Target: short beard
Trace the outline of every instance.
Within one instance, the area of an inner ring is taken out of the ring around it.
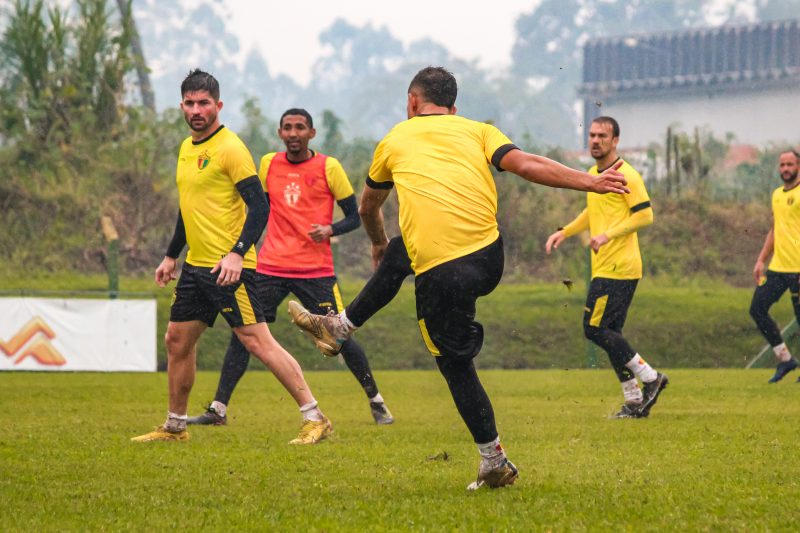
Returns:
[[[792,182],[797,178],[798,172],[795,172],[791,174],[789,179],[785,178],[783,173],[780,174],[781,179],[785,182],[783,183],[788,183]]]
[[[209,117],[209,119],[205,121],[203,126],[198,128],[192,124],[191,118],[187,119],[185,116],[185,120],[190,129],[196,132],[202,132],[208,129],[210,125],[214,123],[218,115],[214,115],[213,117]]]

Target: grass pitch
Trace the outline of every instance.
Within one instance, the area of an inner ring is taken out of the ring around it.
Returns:
[[[780,384],[767,386],[768,370],[670,370],[671,382],[648,420],[608,420],[622,396],[611,370],[530,371],[481,371],[494,404],[502,441],[522,475],[514,487],[468,493],[464,489],[477,473],[478,455],[440,377],[434,371],[396,371],[376,373],[382,392],[397,420],[393,426],[374,426],[365,398],[348,372],[313,372],[306,376],[337,431],[333,440],[306,448],[287,445],[299,428],[298,409],[267,372],[247,373],[233,399],[228,427],[192,428],[190,442],[135,444],[128,440],[163,421],[166,408],[166,375],[0,373],[0,522],[4,531],[107,530],[213,530],[310,531],[645,530],[794,530],[798,522],[795,503],[800,487],[797,422],[800,414],[800,386],[792,373]],[[213,394],[217,373],[200,373],[194,389],[190,414],[196,414]]]

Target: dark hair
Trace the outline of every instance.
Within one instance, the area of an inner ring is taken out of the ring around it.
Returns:
[[[414,88],[418,89],[425,100],[439,106],[450,108],[454,106],[457,95],[457,83],[454,75],[443,67],[435,67],[429,66],[419,71],[412,80],[409,86],[409,93]]]
[[[794,155],[797,162],[800,163],[800,154],[796,149],[790,148],[788,148],[783,150],[778,154],[781,155],[785,153],[790,153]]]
[[[612,128],[612,137],[620,137],[620,128],[618,122],[613,118],[609,116],[600,116],[594,119],[593,119],[592,123],[610,124]]]
[[[313,128],[313,120],[310,114],[305,109],[301,108],[292,108],[285,111],[281,116],[279,123],[279,127],[282,127],[283,120],[286,116],[293,115],[298,115],[303,116],[306,120],[309,128]]]
[[[189,72],[181,85],[181,98],[188,92],[207,91],[214,100],[219,101],[220,93],[219,83],[212,75],[197,68]]]

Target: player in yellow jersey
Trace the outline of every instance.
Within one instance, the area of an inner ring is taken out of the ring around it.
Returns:
[[[589,174],[597,174],[604,169],[621,164],[619,170],[626,178],[631,193],[622,195],[598,195],[591,192],[587,194],[587,207],[572,222],[549,236],[545,246],[548,255],[567,238],[586,230],[590,232],[592,273],[583,320],[585,337],[606,351],[622,386],[624,402],[620,411],[613,416],[620,418],[639,418],[648,416],[660,393],[668,382],[667,377],[653,369],[630,345],[621,333],[639,280],[642,276],[642,264],[637,235],[638,230],[652,223],[654,214],[641,175],[616,154],[620,132],[617,120],[604,116],[593,119],[589,133],[589,149],[597,164],[589,170]],[[641,389],[638,380],[643,384]]]
[[[514,483],[519,473],[507,457],[500,443],[491,402],[478,377],[473,361],[481,349],[484,336],[482,325],[475,321],[477,299],[492,292],[502,277],[504,257],[496,216],[497,194],[489,165],[515,173],[529,181],[556,187],[603,192],[627,192],[623,176],[613,167],[597,177],[564,166],[554,161],[521,151],[494,126],[456,116],[457,83],[452,74],[442,67],[426,67],[417,73],[408,88],[407,109],[408,120],[397,124],[377,146],[358,210],[372,244],[372,258],[379,269],[370,281],[356,300],[365,305],[360,314],[363,320],[389,301],[378,293],[383,285],[392,296],[404,277],[413,269],[419,328],[426,345],[446,381],[457,408],[479,450],[481,458],[477,480],[468,486],[471,490],[484,486],[495,488]],[[355,328],[345,313],[353,312],[352,303],[342,315],[326,317],[310,314],[290,301],[290,311],[297,325],[314,335],[321,350],[337,349]],[[400,224],[403,240],[386,238],[381,208],[392,188],[396,186],[400,208]]]
[[[188,243],[189,249],[174,295],[165,339],[168,359],[169,407],[166,422],[154,431],[132,439],[137,442],[187,440],[187,405],[196,370],[196,344],[203,332],[221,313],[244,346],[270,369],[298,404],[303,417],[303,426],[293,444],[314,444],[332,433],[332,425],[320,410],[295,359],[278,344],[270,334],[257,298],[254,283],[256,256],[254,245],[267,223],[268,205],[250,153],[237,135],[220,124],[218,113],[223,108],[217,79],[197,68],[186,77],[181,86],[181,107],[192,134],[181,145],[176,172],[179,197],[179,214],[174,234],[165,256],[155,273],[155,282],[162,288],[176,277],[176,259]]]
[[[280,116],[278,133],[287,151],[267,154],[261,160],[259,175],[263,183],[270,208],[265,238],[258,255],[255,280],[259,300],[267,323],[275,322],[277,308],[291,291],[304,305],[322,314],[341,309],[341,297],[335,272],[330,237],[353,231],[360,226],[357,201],[352,187],[343,167],[335,158],[309,149],[309,143],[316,135],[312,116],[304,109],[290,108]],[[236,336],[232,335],[223,363],[215,398],[203,414],[188,419],[188,425],[227,425],[227,409],[232,393],[247,369],[250,355]],[[345,363],[366,393],[372,416],[377,424],[391,424],[394,420],[379,390],[364,350],[353,338],[340,350]],[[334,200],[345,215],[341,221],[333,222]]]
[[[753,295],[750,312],[760,331],[772,347],[778,362],[776,370],[768,383],[777,383],[788,373],[797,368],[798,362],[791,354],[782,337],[779,327],[769,314],[770,307],[789,289],[795,316],[800,324],[800,300],[798,284],[798,277],[800,273],[800,191],[798,175],[798,169],[800,165],[800,154],[794,150],[786,150],[779,155],[779,174],[784,184],[774,191],[772,197],[773,226],[768,233],[753,270],[754,278],[757,286]],[[771,255],[769,267],[765,272],[765,265]]]

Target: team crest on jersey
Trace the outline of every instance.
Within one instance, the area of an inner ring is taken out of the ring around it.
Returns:
[[[207,150],[205,150],[198,156],[197,165],[199,170],[203,170],[207,167],[210,161],[210,156]]]
[[[794,199],[793,197],[789,197],[787,200],[787,204],[788,206],[792,206],[794,203]]]
[[[292,207],[298,203],[301,193],[301,187],[294,182],[292,182],[286,186],[284,190],[284,197],[287,204]]]

